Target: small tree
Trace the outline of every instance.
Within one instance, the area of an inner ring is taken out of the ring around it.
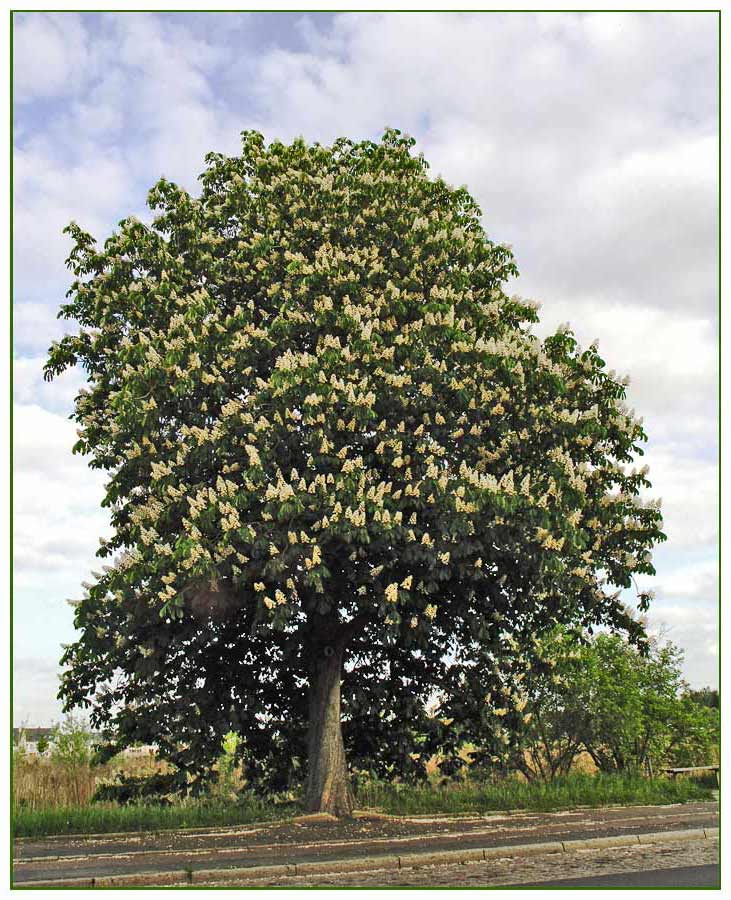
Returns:
[[[600,634],[594,637],[568,634],[561,628],[544,641],[543,648],[552,663],[553,676],[536,678],[530,685],[529,722],[516,735],[512,760],[514,766],[529,776],[548,778],[567,772],[579,752],[586,750],[601,771],[655,770],[663,764],[705,764],[715,758],[717,714],[688,695],[681,674],[682,653],[674,644],[653,642],[647,654],[641,654],[618,635]]]
[[[68,714],[63,722],[54,729],[50,743],[52,761],[62,767],[66,773],[70,783],[74,802],[81,803],[87,793],[93,750],[93,737],[86,723],[81,719]]]
[[[524,715],[510,735],[509,754],[502,767],[522,773],[529,781],[536,780],[549,781],[570,771],[577,757],[584,749],[584,740],[591,711],[577,697],[577,683],[582,682],[583,674],[580,670],[583,663],[577,634],[559,627],[543,636],[538,646],[546,666],[535,673],[526,673],[524,688],[526,699]]]
[[[237,757],[241,741],[239,735],[232,731],[225,735],[222,742],[222,751],[216,766],[215,781],[210,790],[213,795],[225,799],[231,799],[237,791],[236,776]]]
[[[215,760],[224,733],[237,730],[248,765],[281,777],[306,758],[305,807],[347,815],[353,806],[345,748],[418,772],[409,752],[424,729],[454,767],[464,740],[485,740],[491,704],[519,718],[521,698],[505,685],[535,659],[534,638],[557,623],[601,623],[642,641],[642,630],[617,600],[617,588],[630,587],[633,572],[653,574],[649,550],[663,537],[658,507],[640,500],[647,470],[629,469],[645,437],[640,421],[624,406],[625,382],[608,373],[595,345],[582,350],[567,327],[541,341],[532,332],[537,304],[506,294],[505,284],[517,271],[510,249],[487,239],[470,193],[429,177],[425,159],[412,154],[413,141],[390,129],[380,142],[337,140],[333,145],[265,143],[260,133],[244,132],[242,156],[208,155],[199,198],[163,179],[150,191],[151,225],[129,217],[101,247],[75,223],[67,229],[75,243],[68,262],[75,276],[62,316],[79,322],[79,331],[50,348],[48,378],[78,363],[90,380],[76,401],[77,449],[110,474],[105,499],[115,532],[98,553],[117,560],[91,583],[76,612],[79,639],[65,652],[61,694],[67,706],[87,705],[97,726],[114,728],[119,744],[153,739],[183,773],[198,773]],[[437,687],[445,698],[437,724],[427,721],[422,705]],[[505,752],[503,725],[492,733],[493,753]]]
[[[559,628],[545,636],[539,644],[551,674],[527,675],[524,687],[528,698],[523,719],[510,734],[509,755],[504,765],[523,773],[529,779],[550,780],[569,771],[580,752],[588,752],[601,772],[645,770],[651,773],[663,765],[701,765],[711,763],[718,757],[719,718],[716,710],[698,702],[681,678],[682,652],[672,644],[653,641],[644,655],[619,636],[604,634],[592,636]]]
[[[27,749],[25,733],[24,729],[20,729],[17,736],[17,741],[14,736],[11,739],[11,743],[13,758],[21,760],[24,759],[27,754]]]
[[[670,725],[670,739],[664,754],[663,764],[670,766],[701,766],[717,764],[719,760],[720,740],[720,709],[697,701],[691,694],[685,693],[675,707]]]
[[[649,686],[642,658],[627,646],[619,636],[602,634],[582,650],[579,658],[580,664],[573,686],[576,693],[576,702],[590,714],[584,718],[582,738],[585,748],[599,769],[606,772],[636,768],[645,760],[640,748],[646,745],[653,728],[659,725],[656,716],[647,717],[646,712],[656,712],[667,696],[651,697],[644,690]]]

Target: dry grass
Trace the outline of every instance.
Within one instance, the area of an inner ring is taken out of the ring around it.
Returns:
[[[181,798],[170,805],[140,802],[123,805],[112,802],[90,802],[96,790],[102,784],[114,782],[119,773],[137,778],[169,771],[169,767],[151,755],[140,757],[117,757],[106,765],[93,767],[86,763],[70,763],[18,753],[13,760],[13,829],[16,836],[151,830],[161,829],[236,825],[281,818],[291,813],[294,803],[283,807],[252,795],[236,796],[236,790],[242,787],[240,772],[232,771],[202,799]]]
[[[583,750],[575,759],[570,770],[571,774],[585,774],[592,775],[597,773],[598,769],[590,755]],[[440,756],[432,756],[426,764],[426,770],[429,777],[433,779],[439,777],[439,773],[438,764],[440,760]],[[459,754],[461,758],[465,760],[466,765],[463,770],[463,774],[469,774],[469,764],[472,751],[476,748],[471,744],[466,744]],[[511,777],[519,781],[526,781],[525,777],[519,772],[514,772]],[[525,757],[528,761],[529,755],[526,751]]]
[[[120,772],[126,775],[142,776],[167,771],[166,764],[157,760],[154,756],[116,758],[105,765],[93,767],[87,764],[63,764],[48,758],[20,754],[16,754],[13,761],[13,807],[15,812],[19,809],[34,810],[73,806],[87,806],[99,784],[112,782]]]
[[[127,776],[145,776],[169,771],[167,764],[151,755],[128,757],[118,756],[104,766],[68,765],[44,757],[16,754],[13,763],[13,810],[23,809],[34,810],[88,805],[98,786],[114,781],[119,772]],[[242,789],[244,785],[239,769],[231,773],[231,780],[225,779],[211,791],[217,798],[222,800]],[[597,768],[587,753],[581,753],[572,767],[572,773],[594,774]],[[432,757],[427,764],[427,772],[432,780],[438,778],[438,757]],[[467,744],[460,754],[468,764],[472,747]],[[526,780],[519,773],[515,773],[514,778],[518,781]],[[465,766],[465,775],[470,770]]]

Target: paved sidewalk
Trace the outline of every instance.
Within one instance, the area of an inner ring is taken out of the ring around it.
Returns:
[[[575,878],[594,878],[604,875],[616,875],[653,870],[666,870],[671,882],[673,870],[689,866],[718,865],[719,847],[717,840],[692,842],[680,845],[676,842],[647,846],[586,850],[560,856],[552,855],[498,859],[482,863],[455,864],[390,871],[385,870],[368,872],[296,876],[260,883],[261,886],[314,887],[427,887],[466,888],[528,885],[541,887],[543,882]],[[251,882],[218,882],[217,886],[240,886]],[[708,884],[717,882],[717,875]]]
[[[490,848],[641,834],[714,828],[719,821],[716,802],[656,807],[620,807],[601,809],[585,809],[556,813],[505,813],[455,819],[428,817],[413,818],[361,817],[345,822],[318,817],[262,826],[150,835],[141,834],[17,840],[15,850],[14,877],[16,885],[71,879],[78,883],[113,878],[130,885],[138,876],[141,883],[190,883],[196,873],[217,870],[217,881],[225,878],[225,870],[277,865],[297,865],[350,860],[355,864],[367,857],[406,858],[412,854]]]

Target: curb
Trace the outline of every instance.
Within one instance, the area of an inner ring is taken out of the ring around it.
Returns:
[[[712,840],[718,838],[719,828],[694,829],[613,836],[472,849],[417,853],[398,855],[389,854],[362,858],[233,868],[219,868],[195,871],[191,869],[153,873],[125,874],[87,878],[73,878],[31,881],[12,884],[14,888],[68,887],[97,888],[135,886],[174,886],[197,885],[235,881],[266,881],[297,876],[415,868],[426,866],[480,862],[493,859],[575,852],[581,850],[646,845],[674,841]]]

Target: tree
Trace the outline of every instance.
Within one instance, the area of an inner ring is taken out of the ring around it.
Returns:
[[[93,737],[87,726],[82,720],[71,715],[67,715],[64,722],[54,728],[50,744],[50,751],[51,759],[66,771],[68,782],[71,788],[74,802],[81,803],[88,785],[90,768],[92,761]]]
[[[720,702],[718,689],[713,689],[707,686],[700,689],[688,689],[685,695],[698,704],[706,707],[720,709]]]
[[[427,162],[412,153],[414,141],[390,129],[380,142],[338,140],[331,146],[270,143],[256,132],[243,132],[242,156],[208,154],[199,197],[162,178],[149,193],[152,223],[126,218],[102,247],[74,222],[66,229],[75,242],[68,261],[75,278],[61,313],[80,327],[50,348],[47,377],[80,363],[90,381],[75,403],[79,451],[110,475],[105,498],[115,533],[98,551],[114,563],[94,579],[75,612],[79,638],[65,653],[61,693],[67,706],[86,705],[96,725],[113,728],[122,743],[150,735],[186,777],[218,753],[223,733],[238,731],[246,765],[284,771],[306,756],[305,807],[347,815],[353,806],[344,739],[368,755],[378,733],[392,739],[376,752],[376,764],[418,772],[421,763],[405,751],[419,732],[454,760],[459,743],[474,734],[485,740],[486,694],[518,717],[521,698],[508,684],[534,657],[535,636],[557,623],[604,624],[643,640],[642,630],[618,598],[635,573],[653,574],[650,547],[663,538],[658,504],[640,500],[647,470],[628,470],[645,438],[641,422],[624,406],[625,383],[607,371],[595,345],[581,350],[567,326],[542,341],[531,332],[537,305],[505,293],[505,283],[518,272],[509,248],[487,239],[470,193],[429,177]],[[437,688],[444,699],[439,720],[427,719],[422,703]],[[504,752],[504,732],[496,730],[491,752]]]
[[[60,764],[74,767],[90,765],[92,759],[93,737],[86,724],[80,719],[69,714],[62,723],[54,727],[50,742],[52,759]]]
[[[619,635],[602,633],[594,636],[560,627],[544,635],[540,643],[544,659],[549,662],[550,674],[528,675],[524,685],[527,701],[524,718],[510,734],[509,755],[498,768],[521,771],[528,780],[538,779],[546,781],[568,773],[579,754],[587,751],[602,772],[647,770],[651,775],[664,765],[709,765],[718,758],[719,722],[718,711],[704,704],[705,694],[688,690],[681,673],[682,653],[674,644],[653,639],[645,653],[641,653]]]
[[[674,708],[669,730],[669,738],[662,761],[666,766],[702,766],[718,764],[720,754],[720,709],[696,701],[685,693]]]
[[[524,718],[510,734],[509,755],[499,768],[504,770],[521,772],[528,781],[538,780],[551,781],[556,777],[568,774],[576,759],[585,748],[583,743],[587,730],[587,722],[593,711],[585,705],[586,697],[579,694],[578,685],[583,683],[582,638],[585,643],[588,637],[559,626],[541,637],[540,648],[548,670],[527,674],[524,689],[527,699]]]
[[[642,654],[616,634],[599,634],[592,638],[558,629],[544,641],[544,652],[552,658],[554,673],[551,679],[539,678],[530,687],[529,709],[532,719],[515,742],[513,763],[528,775],[549,778],[566,772],[579,752],[585,749],[602,772],[656,770],[663,765],[701,765],[714,762],[718,740],[718,714],[695,700],[682,679],[682,652],[670,642],[652,641],[647,653]]]

